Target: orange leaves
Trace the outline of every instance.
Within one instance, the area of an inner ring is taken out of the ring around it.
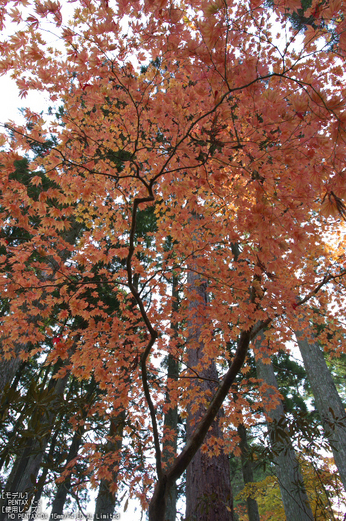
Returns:
[[[326,193],[322,200],[322,204],[321,213],[327,217],[331,216],[332,217],[340,217],[344,220],[346,220],[346,208],[345,204],[342,199],[337,196],[333,191],[329,191],[331,192]]]
[[[28,35],[23,31],[18,31],[18,32],[11,36],[10,40],[11,46],[13,50],[18,50],[22,47],[24,47],[28,40]]]
[[[202,453],[205,453],[210,452],[210,457],[216,456],[217,457],[220,453],[225,451],[225,443],[222,439],[218,438],[215,436],[210,436],[206,444],[202,445],[201,449]]]
[[[256,9],[260,7],[262,5],[263,1],[264,0],[250,0],[251,9]]]
[[[42,178],[39,176],[33,176],[30,181],[31,181],[31,182],[34,186],[38,186],[42,184]]]
[[[27,58],[33,61],[37,61],[42,60],[42,59],[44,55],[43,51],[39,49],[37,45],[34,45],[27,47],[26,54]]]
[[[197,380],[213,360],[222,379],[241,335],[257,323],[276,320],[282,336],[299,311],[293,306],[300,293],[305,296],[339,261],[343,248],[327,253],[323,238],[334,226],[318,213],[340,217],[345,215],[342,172],[345,154],[344,130],[345,110],[341,82],[345,73],[344,64],[331,53],[313,53],[310,43],[322,33],[308,26],[298,53],[295,40],[279,53],[271,41],[270,13],[260,9],[262,1],[232,3],[232,16],[225,2],[186,2],[184,12],[165,2],[144,2],[146,16],[141,19],[137,2],[119,2],[116,14],[100,2],[78,2],[70,27],[59,28],[62,19],[58,2],[37,2],[36,15],[27,17],[28,27],[9,38],[3,48],[2,70],[13,68],[22,97],[37,87],[56,97],[60,110],[47,121],[27,112],[28,125],[12,130],[9,137],[4,136],[0,196],[1,219],[10,244],[1,241],[2,279],[14,321],[21,320],[21,329],[12,332],[11,343],[21,340],[29,319],[24,312],[25,305],[32,315],[40,309],[41,327],[31,328],[30,337],[43,351],[45,334],[51,340],[47,322],[63,329],[63,340],[55,342],[52,357],[66,359],[69,369],[78,379],[95,377],[102,392],[95,410],[106,417],[110,408],[128,407],[126,423],[127,448],[124,475],[135,491],[152,484],[152,475],[129,474],[139,450],[150,453],[152,434],[147,404],[140,378],[142,354],[148,349],[148,387],[157,415],[159,436],[163,430],[162,416],[178,404],[181,416],[207,408],[212,391],[189,391],[189,382]],[[245,396],[253,388],[248,365],[239,375],[238,410],[227,400],[225,428],[240,422],[243,411],[249,424],[257,413]],[[50,49],[44,44],[40,18],[52,17],[68,49],[62,58],[59,47]],[[31,172],[19,180],[12,163],[25,155],[38,155]],[[168,379],[160,359],[172,354],[182,367],[180,377]],[[295,10],[299,1],[286,1],[272,6],[284,12]],[[226,449],[218,438],[211,438],[208,445],[215,455]],[[193,353],[204,350],[199,360],[190,364],[186,352],[186,343]],[[190,290],[186,285],[186,277],[192,273],[201,278]],[[159,335],[152,347],[148,344],[152,329]],[[172,281],[178,277],[177,295],[172,296]],[[339,3],[329,3],[330,13],[337,13]],[[193,336],[194,321],[201,321],[200,331]],[[72,340],[76,350],[69,360],[69,351]],[[49,138],[54,146],[40,149]],[[123,14],[130,29],[125,36]],[[20,13],[14,10],[12,18],[20,20]],[[206,298],[201,297],[201,286],[206,287]],[[173,432],[166,432],[167,441],[172,441]],[[139,56],[143,70],[135,61]]]
[[[53,350],[49,355],[47,361],[47,362],[51,363],[55,363],[59,359],[63,361],[69,359],[69,350],[71,347],[71,343],[67,341],[64,339],[59,335],[59,336],[53,338]]]
[[[9,15],[13,21],[14,22],[18,24],[22,21],[22,17],[21,12],[16,8],[14,8],[9,11]]]
[[[31,15],[27,17],[26,21],[36,30],[37,30],[39,25],[39,21],[35,16]]]
[[[330,0],[326,6],[325,6],[321,3],[317,6],[316,7],[314,11],[314,15],[317,19],[320,16],[324,18],[325,20],[332,21],[333,18],[336,19],[342,10],[343,4],[342,0]]]
[[[292,104],[293,109],[295,110],[297,114],[299,113],[303,113],[308,110],[308,102],[309,100],[305,93],[302,95],[294,95],[289,99]]]
[[[16,82],[19,89],[19,94],[21,98],[25,98],[28,94],[28,82],[24,79],[17,78]]]
[[[171,8],[169,11],[170,23],[175,24],[177,24],[181,19],[183,15],[183,11],[181,9],[177,8]]]
[[[292,11],[296,11],[299,9],[301,9],[301,4],[300,0],[281,0],[279,3],[279,4],[281,8],[284,7],[284,8]]]
[[[46,17],[49,14],[53,14],[55,20],[58,26],[60,26],[62,22],[61,10],[61,6],[59,2],[57,1],[48,0],[44,2],[39,1],[35,2],[35,10],[38,15],[42,17]]]

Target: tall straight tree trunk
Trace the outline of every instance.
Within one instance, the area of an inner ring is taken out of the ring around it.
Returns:
[[[50,521],[58,519],[60,518],[58,517],[63,515],[63,511],[67,496],[70,489],[71,483],[71,476],[69,475],[64,482],[59,484],[55,495],[49,520]],[[67,464],[74,459],[77,455],[82,442],[82,438],[84,427],[79,427],[75,433],[72,440],[67,458]]]
[[[77,457],[80,448],[82,444],[82,437],[85,429],[84,422],[87,417],[89,406],[92,400],[92,396],[96,386],[93,377],[88,385],[88,390],[84,396],[81,414],[82,425],[79,425],[73,436],[68,453],[64,470],[73,459]],[[71,488],[71,472],[64,481],[58,485],[53,502],[49,521],[58,519],[62,516],[67,496]]]
[[[176,405],[167,411],[164,417],[164,421],[165,431],[170,434],[170,439],[164,439],[162,454],[164,464],[168,464],[171,457],[175,455],[177,450],[178,430],[178,409]],[[175,320],[175,313],[178,309],[178,276],[173,272],[172,287],[172,295],[174,299],[172,307],[171,328],[174,333],[172,337],[174,341],[177,337],[177,324]],[[166,505],[166,521],[175,521],[176,517],[177,487],[176,483],[174,483],[169,492]],[[167,363],[167,370],[168,386],[170,380],[177,381],[179,374],[179,363],[176,357],[169,353]],[[165,399],[168,400],[168,392]]]
[[[199,449],[187,468],[186,477],[186,521],[233,521],[233,510],[230,477],[230,468],[228,456],[221,451],[219,455],[210,457]],[[207,295],[206,282],[196,273],[189,271],[187,278],[188,291],[193,291],[196,297],[189,305],[190,317],[189,323],[188,354],[188,363],[190,368],[195,368],[204,356],[205,346],[201,338],[207,304]],[[207,368],[199,372],[200,379],[192,379],[191,392],[194,396],[205,395],[213,396],[218,384],[218,377],[215,364],[211,362]],[[194,413],[190,405],[188,412],[187,425],[187,438],[189,439],[202,412],[201,408]],[[221,440],[223,436],[219,423],[220,413],[209,430],[205,440],[206,442],[211,435]]]
[[[343,485],[346,491],[346,415],[345,410],[325,360],[323,352],[319,345],[317,340],[312,342],[307,340],[303,331],[295,332],[300,351],[315,400],[316,406],[322,420],[325,434],[329,440],[334,457],[335,463],[338,469]]]
[[[253,469],[252,462],[249,457],[249,445],[248,447],[246,428],[244,424],[240,424],[237,429],[240,439],[241,459],[243,479],[245,484],[252,483],[254,480],[253,473]],[[247,509],[249,521],[260,521],[259,513],[258,508],[257,501],[253,498],[249,496],[247,499]]]
[[[50,434],[54,425],[58,410],[59,403],[62,398],[69,377],[68,373],[64,378],[56,379],[52,378],[47,388],[54,393],[45,413],[41,413],[41,418],[37,418],[31,422],[30,426],[33,430],[38,429],[45,434],[38,436],[33,435],[28,438],[16,459],[6,484],[5,491],[11,493],[28,491],[30,496],[30,491],[34,491],[34,486],[41,464],[42,460],[50,439]],[[3,499],[0,515],[0,521],[6,521],[9,519],[6,510],[7,504],[6,499]],[[15,517],[10,519],[21,519],[19,515],[15,513]],[[58,363],[58,370],[61,366]]]
[[[23,362],[19,356],[20,351],[22,351],[22,347],[26,347],[18,344],[18,350],[16,349],[15,357],[8,360],[5,359],[1,345],[0,344],[0,405],[3,405],[6,400],[6,390],[8,390],[11,383],[13,379],[20,370],[20,369],[23,364]]]
[[[38,508],[42,495],[44,486],[46,482],[49,470],[48,464],[42,470],[41,474],[38,479],[36,485],[36,490],[35,494],[31,503],[30,518],[28,519],[32,520],[35,519],[38,512]],[[61,421],[58,421],[54,434],[50,442],[50,447],[47,459],[49,462],[53,457],[54,453],[56,449],[57,439],[60,432],[61,426]]]
[[[288,435],[288,433],[286,438],[279,441],[275,441],[276,437],[275,429],[279,421],[284,426],[285,414],[282,402],[281,400],[275,408],[264,410],[270,421],[268,421],[268,428],[272,442],[272,448],[274,455],[275,466],[287,521],[295,520],[300,521],[313,521],[314,517],[309,502],[305,489],[297,458]],[[258,355],[255,354],[257,375],[259,379],[263,380],[266,384],[278,390],[278,384],[274,372],[272,363],[264,363]],[[277,391],[269,388],[264,395],[269,402],[271,397],[277,396]],[[260,333],[255,342],[259,347],[264,339],[264,334]]]
[[[104,479],[101,480],[95,506],[94,521],[102,519],[111,519],[114,513],[116,502],[116,497],[114,492],[112,489],[112,484],[117,482],[118,474],[118,470],[114,468],[112,475],[112,479],[111,481]],[[125,410],[120,412],[116,418],[111,419],[110,432],[110,439],[107,443],[106,448],[106,453],[109,452],[118,453],[121,451],[123,439],[123,433],[126,415]],[[111,438],[116,437],[116,440]]]
[[[0,418],[5,418],[7,414],[8,409],[11,405],[11,399],[9,398],[11,394],[16,392],[16,391],[24,370],[27,365],[27,362],[22,362],[20,366],[10,387],[9,387],[7,383],[7,392],[2,397],[0,392]],[[8,435],[8,441],[6,445],[2,451],[2,455],[0,458],[0,472],[7,458],[10,453],[17,436],[18,429],[22,422],[24,415],[23,410],[17,418],[12,428],[12,431]],[[1,360],[0,362],[0,368],[1,366]]]

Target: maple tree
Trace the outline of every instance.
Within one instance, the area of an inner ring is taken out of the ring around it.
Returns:
[[[26,110],[27,125],[8,124],[3,136],[0,207],[3,229],[14,226],[28,235],[27,241],[9,245],[2,237],[1,286],[9,304],[1,319],[3,356],[8,360],[17,353],[19,343],[37,346],[20,354],[23,360],[40,352],[48,338],[53,345],[49,360],[65,360],[56,377],[63,378],[69,372],[79,380],[94,378],[103,393],[93,412],[126,411],[125,435],[132,439],[117,477],[148,507],[150,521],[163,520],[167,495],[198,450],[227,454],[234,448],[228,437],[209,437],[205,446],[206,434],[223,406],[223,414],[218,420],[225,434],[242,421],[228,393],[238,373],[243,373],[243,389],[238,385],[239,400],[247,384],[245,360],[251,339],[268,326],[273,355],[291,336],[291,328],[301,331],[317,313],[327,317],[337,335],[328,341],[330,351],[343,349],[336,337],[342,329],[345,266],[341,217],[345,217],[345,92],[343,86],[346,45],[344,5],[336,0],[323,4],[314,0],[303,16],[315,18],[302,35],[288,25],[287,16],[302,6],[297,0],[277,0],[270,11],[262,0],[237,1],[121,2],[82,0],[70,3],[74,13],[66,18],[58,1],[24,2],[2,0],[1,23],[9,32],[1,43],[0,71],[13,74],[23,98],[30,89],[45,92],[53,103],[64,103],[56,118]],[[202,411],[187,441],[169,463],[162,464],[161,445],[163,439],[162,416],[177,405],[183,418],[191,408]],[[54,145],[31,162],[31,185],[42,186],[41,170],[52,184],[42,189],[37,200],[12,176],[14,165],[34,145],[45,143],[48,136],[54,136]],[[203,355],[189,366],[189,349],[181,349],[182,339],[193,338],[192,308],[203,317],[198,340],[203,346]],[[214,390],[195,393],[191,382],[213,364],[220,380]],[[180,376],[165,380],[156,362],[167,353],[180,362]],[[94,471],[93,480],[112,479],[112,470],[99,468],[100,454],[91,443],[89,472]],[[71,230],[71,218],[84,225],[82,235],[71,245],[61,232]],[[138,235],[142,211],[155,215],[155,229]],[[174,273],[182,280],[180,307],[176,310],[170,286]],[[116,310],[99,297],[98,288],[106,283],[117,303]],[[200,284],[207,284],[208,304],[203,306],[197,294]],[[275,37],[273,17],[287,35],[283,41]],[[333,27],[333,52],[328,52],[328,27]],[[45,42],[47,24],[58,44]],[[186,324],[178,336],[170,324]],[[61,341],[53,343],[58,327]],[[58,254],[69,251],[68,259]]]

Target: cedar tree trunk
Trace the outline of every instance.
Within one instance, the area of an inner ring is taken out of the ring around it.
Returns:
[[[306,339],[303,332],[296,332],[297,341],[315,400],[317,409],[322,419],[325,433],[330,443],[336,465],[345,490],[346,490],[346,418],[345,409],[340,398],[325,360],[322,350],[317,341],[311,342]]]
[[[246,428],[244,424],[240,424],[237,429],[240,438],[241,460],[243,478],[245,484],[254,482],[252,462],[249,457],[249,445],[248,447]],[[260,521],[260,520],[257,502],[255,499],[248,495],[247,500],[247,509],[248,513],[249,521]]]
[[[168,409],[164,417],[164,421],[165,431],[170,434],[170,439],[164,439],[162,452],[163,464],[169,466],[169,462],[171,458],[176,456],[178,436],[178,409],[176,405]],[[165,521],[175,521],[176,517],[177,486],[174,482],[167,496],[166,511]],[[178,308],[178,276],[173,272],[172,285],[172,293],[173,299],[172,309],[171,328],[173,332],[173,339],[176,339],[178,330],[174,315]],[[168,385],[170,380],[177,381],[179,374],[179,360],[169,352],[167,362],[167,369]],[[166,402],[168,399],[168,392],[166,396]]]
[[[272,447],[278,480],[287,520],[313,521],[314,517],[309,502],[305,489],[297,458],[287,433],[287,438],[272,442]],[[278,390],[278,384],[274,372],[272,363],[265,363],[256,354],[256,368],[258,378],[262,380],[268,385]],[[285,417],[284,409],[281,399],[275,409],[265,410],[266,415],[269,420],[268,424],[271,440],[276,440],[275,425],[284,421]],[[271,397],[277,397],[277,391],[269,388],[264,395],[269,402]],[[256,338],[260,346],[264,337],[263,333]]]
[[[210,456],[199,448],[187,469],[186,480],[186,521],[233,521],[232,495],[231,491],[229,457],[221,451],[218,455]],[[190,331],[188,341],[188,364],[190,368],[195,368],[204,358],[205,347],[201,337],[206,318],[205,313],[207,306],[207,297],[206,282],[202,280],[200,275],[189,270],[187,279],[188,291],[193,291],[195,296],[190,303],[190,318],[189,325]],[[200,395],[207,395],[209,399],[214,395],[218,385],[218,377],[215,364],[211,361],[206,368],[199,372],[199,378],[192,378],[191,391],[196,398]],[[194,426],[198,423],[205,409],[201,404],[197,410],[193,409],[194,403],[193,401],[188,410],[187,427],[187,439],[189,440],[194,430]],[[222,433],[219,422],[221,411],[216,417],[206,436],[205,441],[212,436],[218,439],[222,438]]]

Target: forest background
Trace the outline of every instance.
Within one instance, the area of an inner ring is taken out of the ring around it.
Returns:
[[[241,454],[241,428],[256,430],[265,413],[272,439],[267,462],[280,471],[279,458],[292,450],[291,436],[299,453],[321,442],[321,421],[310,416],[305,423],[296,411],[304,407],[291,387],[283,388],[288,423],[273,415],[282,401],[265,369],[274,353],[276,368],[294,331],[302,350],[308,338],[310,353],[305,366],[324,427],[323,441],[333,441],[340,476],[345,485],[344,407],[315,381],[322,374],[311,357],[322,344],[331,357],[342,356],[344,347],[344,170],[344,18],[342,2],[315,2],[303,9],[299,2],[260,3],[137,3],[112,6],[107,2],[81,2],[71,27],[65,27],[58,2],[38,2],[23,17],[17,7],[29,2],[4,2],[3,15],[26,27],[2,42],[2,71],[13,71],[22,96],[32,89],[49,93],[53,108],[46,124],[44,114],[26,110],[26,125],[7,124],[2,157],[2,342],[5,390],[3,394],[3,465],[11,470],[6,488],[30,489],[38,497],[46,480],[51,488],[59,475],[75,499],[91,481],[106,493],[139,497],[145,510],[152,493],[150,519],[158,519],[171,490],[198,451],[201,466],[211,464],[202,454],[211,452],[217,468],[230,462],[219,454]],[[308,520],[319,509],[332,517],[331,502],[341,496],[339,482],[331,482],[331,468],[321,455],[311,463],[325,493],[327,504],[307,506],[307,497],[298,490],[299,472],[291,483]],[[46,45],[40,35],[41,20],[48,18],[65,43],[66,54]],[[270,25],[274,12],[288,35],[283,50],[275,42]],[[186,496],[204,498],[206,483],[194,484],[188,469]],[[66,436],[77,436],[81,453],[71,458]],[[293,377],[300,370],[285,358],[283,368]],[[232,519],[230,496],[219,499]],[[142,64],[135,70],[129,57],[135,55]],[[302,31],[302,50],[292,43]],[[126,35],[120,21],[126,19],[130,29]],[[216,417],[211,437],[206,431]],[[247,353],[251,344],[256,360]],[[23,464],[34,466],[23,473]]]

